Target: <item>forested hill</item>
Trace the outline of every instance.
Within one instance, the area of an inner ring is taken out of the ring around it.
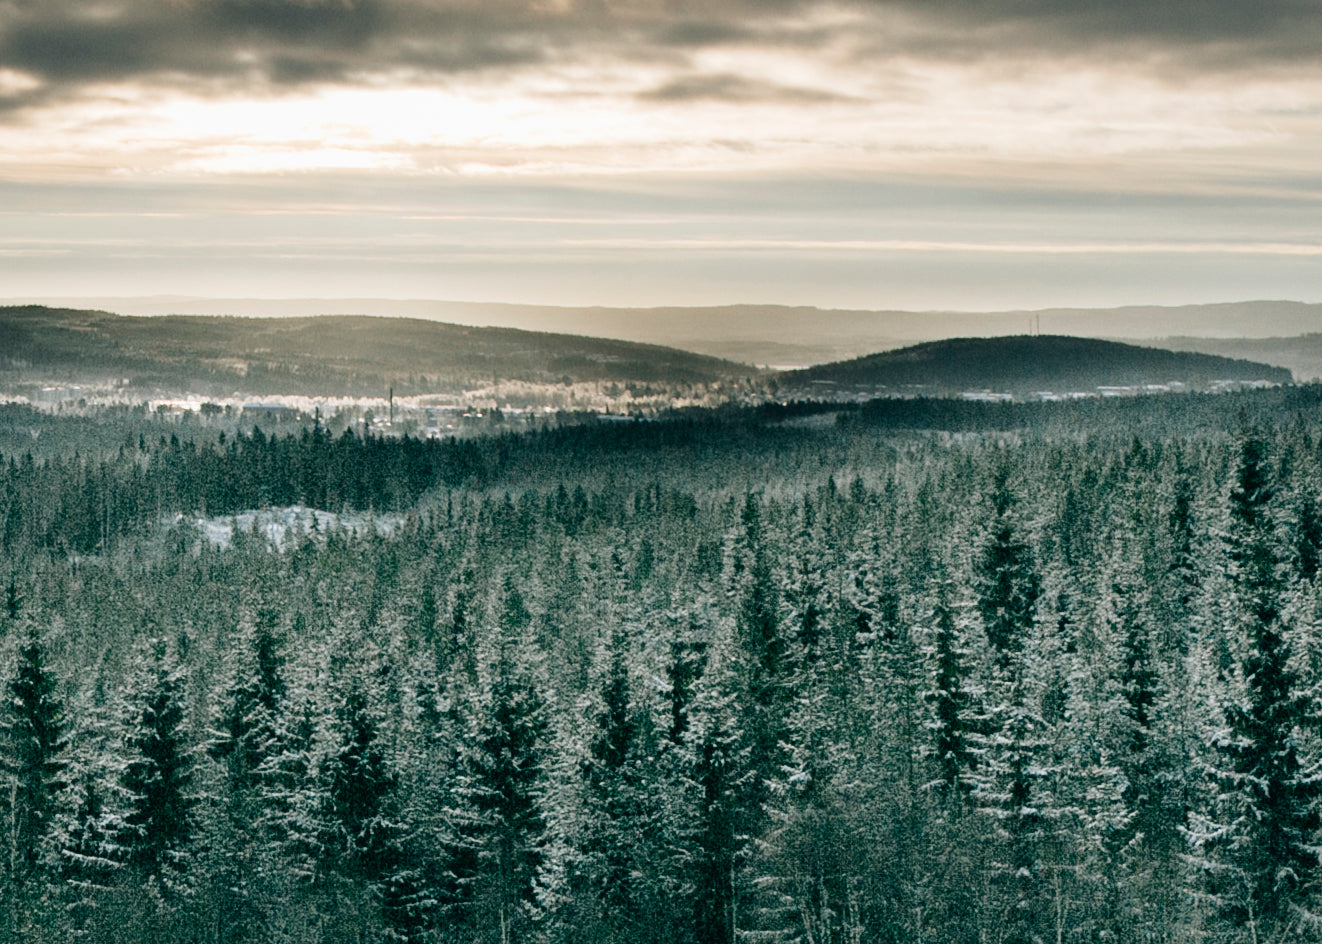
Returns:
[[[861,388],[870,391],[945,393],[982,390],[1021,394],[1049,391],[1060,393],[1094,391],[1098,388],[1180,383],[1199,390],[1220,381],[1265,381],[1288,384],[1292,379],[1289,369],[1248,361],[1195,353],[1171,351],[1087,338],[1060,336],[1010,336],[994,338],[964,338],[926,343],[851,360],[780,374],[777,380],[782,389]]]
[[[1226,357],[1239,357],[1263,361],[1289,368],[1299,382],[1322,379],[1322,333],[1312,332],[1304,335],[1283,337],[1234,338],[1205,338],[1185,336],[1158,340],[1151,343],[1173,350],[1195,352]]]
[[[727,361],[653,345],[511,329],[463,326],[414,319],[355,316],[327,316],[260,319],[212,316],[127,317],[105,312],[30,306],[0,308],[0,373],[22,369],[76,381],[106,377],[128,378],[133,386],[223,392],[379,395],[392,385],[398,394],[458,391],[498,380],[543,383],[602,381],[649,383],[706,383],[732,376],[746,376],[752,369]]]

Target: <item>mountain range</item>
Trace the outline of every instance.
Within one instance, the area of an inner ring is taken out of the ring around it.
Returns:
[[[359,395],[383,395],[391,386],[397,394],[459,391],[503,380],[547,384],[595,381],[641,384],[704,384],[751,373],[746,366],[687,351],[622,341],[502,328],[456,325],[418,319],[351,316],[256,318],[206,316],[127,317],[107,312],[27,306],[0,308],[0,376],[21,372],[59,380],[116,378],[137,389],[167,389],[212,394],[233,392]]]
[[[952,337],[984,337],[1031,333],[1095,337],[1191,349],[1190,344],[1217,341],[1223,347],[1206,352],[1236,357],[1253,357],[1252,351],[1236,346],[1239,339],[1286,338],[1322,331],[1322,305],[1288,301],[1257,301],[1177,306],[1139,306],[1105,309],[1057,308],[1034,311],[971,312],[826,309],[753,304],[715,307],[581,308],[446,301],[381,299],[212,299],[166,296],[146,298],[45,300],[49,304],[77,307],[101,307],[127,314],[225,314],[272,317],[354,314],[416,318],[479,326],[494,326],[608,338],[673,347],[743,363],[791,368],[853,358],[920,342]],[[1305,368],[1304,376],[1322,376],[1322,347],[1316,359],[1307,363],[1270,360],[1282,366]]]
[[[1015,335],[940,340],[795,371],[773,372],[683,350],[623,341],[505,328],[464,326],[419,319],[337,315],[264,318],[213,316],[128,317],[106,312],[29,306],[0,308],[0,382],[114,383],[136,389],[224,396],[232,393],[379,396],[390,389],[399,394],[455,393],[510,381],[547,386],[602,382],[657,391],[748,380],[776,391],[781,398],[921,394],[944,395],[981,390],[1027,395],[1042,392],[1093,392],[1103,386],[1181,385],[1195,390],[1226,382],[1291,382],[1289,369],[1204,353],[1180,352],[1080,337]]]

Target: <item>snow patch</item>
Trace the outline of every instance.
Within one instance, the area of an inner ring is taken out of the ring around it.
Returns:
[[[184,515],[175,515],[167,524],[178,525],[187,521],[211,544],[224,550],[229,547],[236,533],[255,534],[276,549],[283,549],[290,541],[305,536],[337,531],[358,536],[373,533],[386,538],[404,523],[404,516],[396,514],[377,515],[361,512],[339,514],[302,506],[284,507],[245,511],[232,515],[186,519]]]

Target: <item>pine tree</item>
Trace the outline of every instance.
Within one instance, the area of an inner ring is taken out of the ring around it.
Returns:
[[[993,496],[994,517],[978,570],[978,606],[989,642],[1001,667],[1008,667],[1023,645],[1032,627],[1040,586],[1031,546],[1022,538],[1016,519],[1014,498],[1007,485],[1008,470],[999,472]]]
[[[1021,674],[998,687],[1003,700],[995,710],[995,729],[987,741],[985,761],[979,773],[978,798],[981,810],[992,818],[998,842],[993,868],[1002,892],[1000,920],[1004,923],[1007,944],[1030,944],[1039,934],[1047,915],[1043,899],[1047,879],[1042,856],[1053,825],[1044,814],[1050,798],[1044,795],[1048,766],[1045,757],[1049,741],[1037,706]]]
[[[753,808],[749,811],[754,814],[761,801],[762,784],[777,774],[783,758],[781,746],[784,738],[787,695],[785,684],[789,667],[789,650],[781,626],[781,601],[763,534],[760,509],[756,495],[747,496],[744,512],[745,535],[750,559],[735,622],[744,670],[743,728],[751,750],[750,761],[755,774]]]
[[[84,936],[91,931],[99,907],[105,903],[118,883],[126,856],[119,838],[127,833],[122,817],[126,799],[120,780],[122,766],[117,748],[120,736],[113,711],[85,692],[73,706],[72,716],[78,719],[68,754],[69,762],[64,775],[65,786],[59,801],[48,848],[49,874],[58,880],[58,898],[66,912],[65,926],[73,935]],[[98,684],[91,689],[97,695]]]
[[[718,678],[709,683],[697,707],[693,736],[695,754],[693,777],[699,796],[694,873],[696,890],[694,923],[697,939],[705,944],[733,944],[738,926],[737,908],[741,887],[740,870],[746,857],[750,822],[749,795],[762,793],[750,761],[750,750],[736,725],[735,697],[729,691],[729,678],[723,687]]]
[[[454,802],[448,817],[454,825],[448,840],[448,885],[441,900],[454,928],[464,928],[478,940],[526,941],[537,920],[536,888],[542,866],[546,825],[541,800],[548,721],[545,702],[527,665],[515,665],[507,643],[500,639],[484,688],[469,720],[469,734],[459,756]]]
[[[215,726],[206,745],[207,754],[225,765],[225,775],[232,792],[247,793],[256,786],[259,770],[279,747],[276,728],[277,720],[284,706],[285,684],[282,674],[283,660],[274,631],[274,615],[263,611],[256,620],[241,625],[239,636],[234,642],[225,687],[218,699],[219,708]]]
[[[285,708],[285,684],[272,611],[262,610],[254,618],[244,617],[227,653],[223,681],[214,700],[214,715],[204,751],[216,763],[198,771],[199,804],[195,815],[202,853],[198,864],[200,877],[207,882],[214,935],[222,941],[246,941],[260,936],[273,910],[280,907],[286,869],[278,856],[272,828],[274,805],[267,802],[265,775],[272,760],[281,753],[280,720]]]
[[[630,684],[622,634],[617,627],[612,631],[607,657],[608,663],[602,683],[601,704],[583,765],[583,772],[589,799],[589,815],[597,820],[588,825],[597,834],[589,839],[586,851],[598,859],[593,880],[606,914],[628,926],[630,922],[631,898],[630,881],[635,870],[631,860],[627,822],[636,811],[633,807],[637,800],[631,768],[637,760],[634,752],[640,731],[631,700]]]
[[[390,865],[397,829],[389,813],[398,777],[390,768],[377,735],[377,725],[363,692],[354,689],[337,709],[338,741],[320,773],[326,782],[327,818],[334,831],[325,844],[335,858],[336,864],[351,877],[371,883],[379,881]]]
[[[21,884],[37,866],[41,847],[50,829],[64,781],[68,743],[63,705],[58,693],[58,682],[46,665],[46,655],[34,627],[30,629],[18,652],[19,660],[14,677],[6,685],[4,702],[0,704],[0,771],[5,777],[0,794],[0,810],[6,826],[5,862],[10,879]]]
[[[1299,675],[1293,657],[1292,630],[1284,613],[1283,556],[1273,512],[1274,487],[1263,440],[1251,435],[1242,442],[1230,498],[1232,578],[1238,602],[1241,661],[1237,674],[1238,690],[1225,709],[1225,726],[1214,741],[1222,762],[1213,775],[1219,793],[1212,820],[1197,835],[1208,855],[1213,889],[1225,919],[1256,934],[1280,933],[1311,914],[1308,901],[1319,868],[1316,841],[1322,822],[1322,780],[1301,751],[1301,736],[1319,726],[1317,696]]]
[[[933,783],[940,786],[942,793],[957,804],[971,791],[973,784],[972,774],[977,758],[974,742],[974,723],[970,715],[972,707],[966,679],[971,667],[968,663],[970,653],[960,625],[946,596],[951,591],[942,586],[941,595],[935,606],[928,650],[931,667],[931,687],[925,694],[929,712],[930,755],[934,763],[936,777]]]
[[[683,735],[678,742],[659,737],[652,717],[636,688],[632,664],[631,624],[615,624],[599,654],[595,669],[596,683],[577,756],[578,806],[574,816],[569,886],[575,927],[567,927],[570,939],[631,940],[641,942],[680,942],[691,934],[691,915],[686,913],[680,864],[692,816],[686,808],[693,798],[680,774],[686,771],[689,754],[683,748]]]
[[[1188,847],[1184,836],[1189,798],[1188,780],[1196,775],[1180,741],[1187,715],[1176,685],[1183,670],[1182,663],[1163,650],[1162,634],[1170,632],[1151,611],[1149,587],[1162,585],[1165,574],[1157,573],[1147,585],[1140,576],[1137,541],[1116,535],[1098,593],[1098,637],[1091,660],[1080,659],[1085,684],[1072,686],[1069,722],[1066,733],[1075,756],[1087,758],[1095,775],[1109,774],[1112,782],[1098,782],[1078,801],[1088,820],[1081,841],[1102,864],[1086,869],[1085,877],[1102,890],[1104,919],[1122,935],[1154,935],[1173,929],[1181,912],[1182,858]],[[1104,841],[1087,845],[1094,835]]]
[[[121,783],[129,798],[120,843],[126,851],[127,865],[146,880],[155,880],[166,892],[185,889],[189,844],[194,835],[196,798],[192,791],[194,764],[185,724],[184,699],[184,673],[171,649],[162,640],[152,640],[141,655],[145,664],[141,670],[139,687],[128,706],[124,752],[126,763]]]

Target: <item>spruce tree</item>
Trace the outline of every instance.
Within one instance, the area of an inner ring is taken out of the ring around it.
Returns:
[[[0,708],[0,772],[6,777],[0,795],[0,812],[6,825],[5,864],[11,880],[22,884],[37,866],[42,843],[48,834],[64,782],[68,742],[63,705],[58,693],[58,682],[47,666],[44,650],[34,626],[19,648],[16,672],[7,684]]]
[[[273,753],[278,752],[277,720],[284,707],[285,683],[282,675],[283,661],[274,629],[274,614],[262,611],[255,620],[241,624],[239,636],[233,643],[224,689],[219,693],[216,723],[205,748],[210,756],[223,764],[230,790],[247,794],[256,786],[259,771]]]
[[[546,828],[542,799],[548,721],[545,702],[528,665],[515,665],[507,642],[500,640],[486,682],[469,719],[469,735],[460,750],[453,801],[447,817],[453,825],[447,844],[447,886],[442,892],[442,904],[454,929],[463,928],[477,940],[519,941],[528,939],[538,918],[536,887],[541,872]]]
[[[152,640],[140,654],[145,664],[140,670],[138,690],[131,695],[125,727],[123,787],[128,797],[120,843],[126,851],[127,864],[144,880],[154,880],[165,890],[182,890],[185,886],[189,844],[194,835],[196,798],[193,792],[194,760],[188,738],[184,707],[184,672],[170,648],[162,640]]]
[[[639,692],[633,668],[634,644],[627,624],[614,626],[597,659],[595,693],[588,710],[578,769],[580,798],[575,829],[571,886],[579,925],[571,939],[627,940],[663,944],[683,941],[691,935],[691,916],[686,910],[685,878],[681,867],[688,851],[693,796],[680,775],[688,772],[689,752],[679,743],[662,738]]]
[[[327,839],[326,846],[334,857],[335,864],[350,876],[371,883],[379,881],[391,864],[396,828],[389,815],[398,776],[391,770],[378,738],[377,725],[364,693],[353,689],[337,710],[337,741],[321,770],[325,783],[324,793],[328,805],[327,818],[334,831]]]
[[[738,903],[742,885],[739,871],[746,859],[750,820],[750,794],[761,794],[750,758],[751,752],[736,723],[735,697],[730,691],[730,679],[711,680],[696,708],[692,735],[695,754],[693,776],[699,799],[696,834],[694,920],[697,939],[705,944],[733,944],[738,926]]]
[[[271,841],[274,806],[266,803],[264,772],[270,761],[281,752],[280,717],[285,707],[283,662],[274,633],[275,614],[266,609],[254,618],[244,617],[227,653],[223,680],[216,695],[211,730],[204,749],[215,764],[199,773],[211,781],[199,793],[208,794],[198,810],[198,830],[204,835],[202,873],[209,884],[216,936],[224,940],[242,941],[257,936],[284,871]]]
[[[606,668],[600,693],[601,704],[582,767],[588,794],[589,816],[597,821],[588,824],[594,835],[589,838],[586,851],[596,858],[593,880],[606,913],[628,924],[632,902],[630,883],[635,872],[629,846],[629,820],[637,810],[636,772],[636,743],[640,733],[631,698],[630,683],[622,633],[616,628],[611,634]]]
[[[1322,781],[1301,749],[1303,733],[1317,729],[1319,718],[1316,694],[1298,672],[1293,656],[1293,633],[1284,613],[1283,556],[1273,509],[1275,489],[1263,439],[1251,434],[1242,442],[1230,497],[1232,582],[1237,600],[1238,651],[1243,652],[1235,679],[1238,685],[1224,711],[1224,727],[1213,741],[1221,761],[1212,774],[1217,795],[1211,822],[1204,822],[1198,836],[1208,855],[1209,872],[1222,917],[1259,937],[1315,922],[1309,902],[1318,868],[1317,836],[1322,824]]]
[[[979,760],[974,793],[979,809],[991,819],[997,841],[993,854],[992,880],[1000,889],[999,909],[1008,944],[1029,944],[1040,930],[1045,917],[1042,899],[1045,886],[1042,852],[1052,824],[1044,815],[1049,727],[1042,715],[1040,653],[1026,651],[1028,642],[1040,640],[1044,632],[1037,619],[1041,585],[1033,550],[1021,535],[1015,498],[1007,483],[1012,470],[1008,465],[997,471],[992,496],[994,518],[976,570],[977,605],[985,630],[991,663],[987,668],[986,688],[976,737]]]
[[[941,793],[958,806],[973,787],[972,771],[976,765],[975,726],[970,714],[972,706],[967,686],[969,651],[963,631],[947,598],[950,589],[943,586],[935,606],[927,651],[931,667],[931,686],[925,694],[929,715],[927,724],[930,740],[929,752],[935,769],[934,786],[939,786]]]
[[[127,833],[122,814],[128,804],[121,784],[122,764],[119,751],[120,731],[114,711],[99,700],[100,678],[90,691],[81,692],[71,708],[77,723],[71,734],[67,768],[64,774],[65,785],[52,826],[49,873],[59,881],[59,900],[66,913],[65,927],[76,935],[86,935],[92,930],[94,917],[118,884],[126,856],[119,839]]]
[[[1295,548],[1298,565],[1299,576],[1306,581],[1312,580],[1322,566],[1322,516],[1313,497],[1306,494],[1298,500]]]
[[[1008,470],[1000,470],[993,494],[994,515],[988,540],[984,546],[977,574],[978,602],[988,640],[1001,668],[1007,668],[1023,646],[1033,624],[1040,583],[1031,546],[1024,540],[1017,519],[1014,497],[1007,485]]]
[[[743,728],[751,750],[750,761],[755,776],[752,814],[760,804],[763,784],[777,774],[783,758],[781,746],[784,738],[787,703],[786,676],[790,667],[789,648],[783,633],[781,596],[772,571],[772,564],[766,544],[757,497],[750,494],[747,498],[743,515],[749,559],[736,619],[736,628],[744,671]]]
[[[676,747],[684,745],[688,738],[695,687],[705,671],[707,660],[707,643],[704,639],[686,638],[676,635],[669,642],[669,654],[666,669],[670,721],[668,735],[671,744]]]
[[[978,798],[981,810],[991,817],[998,842],[993,859],[993,882],[1001,888],[1000,919],[1004,924],[1007,944],[1031,944],[1040,933],[1047,916],[1043,900],[1046,884],[1043,853],[1054,824],[1044,813],[1051,799],[1046,795],[1046,777],[1051,771],[1045,759],[1048,744],[1044,721],[1022,671],[998,687],[1002,701],[994,711],[995,729],[986,742],[985,761],[979,773]]]
[[[0,834],[4,838],[0,883],[0,936],[8,932],[8,940],[36,940],[42,926],[49,924],[52,915],[44,913],[45,885],[42,867],[52,865],[47,849],[54,818],[59,811],[67,758],[64,716],[56,681],[46,667],[44,654],[34,627],[29,628],[19,648],[17,665],[0,701]]]

